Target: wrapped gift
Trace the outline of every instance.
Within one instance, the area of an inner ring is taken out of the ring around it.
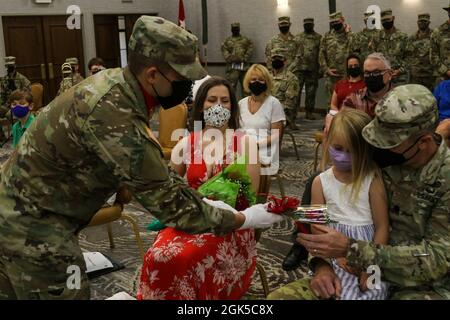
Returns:
[[[248,173],[245,158],[241,158],[232,163],[215,176],[200,186],[197,190],[204,196],[212,200],[220,200],[237,209],[237,210],[241,210],[256,203],[256,195],[251,186],[251,179]]]

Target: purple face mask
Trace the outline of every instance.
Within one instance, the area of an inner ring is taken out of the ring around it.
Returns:
[[[332,160],[333,164],[339,172],[340,171],[346,172],[351,171],[352,167],[352,158],[350,153],[343,151],[336,150],[336,149],[330,146],[329,149],[329,154]]]

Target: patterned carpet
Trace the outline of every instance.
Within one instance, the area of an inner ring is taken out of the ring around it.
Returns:
[[[132,297],[136,294],[139,278],[140,268],[142,263],[131,226],[125,221],[120,220],[112,224],[115,248],[110,249],[106,226],[88,228],[81,233],[79,239],[82,249],[86,251],[99,251],[107,255],[116,261],[125,264],[125,269],[91,280],[91,299],[105,299],[120,291],[128,292]],[[321,129],[323,123],[323,119],[314,121],[304,120],[302,113],[297,123],[300,128],[300,131],[293,131],[300,156],[300,160],[296,159],[292,141],[289,136],[285,135],[281,152],[282,183],[287,194],[301,198],[306,180],[313,174],[314,148],[314,133]],[[265,269],[269,284],[270,291],[301,277],[305,275],[307,271],[305,265],[293,272],[286,272],[281,269],[281,262],[292,245],[291,236],[294,224],[290,221],[285,221],[264,232],[257,246],[258,252],[258,261]],[[134,217],[138,224],[145,249],[150,247],[157,233],[147,231],[146,227],[153,217],[136,203],[126,206],[125,211]],[[257,271],[255,272],[252,284],[245,298],[250,299],[263,299],[263,292]],[[0,163],[3,163],[11,152],[11,147],[7,144],[0,152]],[[280,194],[277,182],[273,180],[270,192],[276,195]]]

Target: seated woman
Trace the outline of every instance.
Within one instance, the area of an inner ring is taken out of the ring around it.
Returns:
[[[325,135],[327,135],[334,115],[342,109],[343,104],[346,99],[350,94],[355,92],[366,87],[363,77],[363,67],[360,59],[358,55],[351,54],[347,58],[346,62],[347,72],[347,77],[337,82],[335,86],[331,101],[330,111],[327,115],[325,121]]]
[[[160,232],[146,255],[142,271],[138,299],[167,299],[171,300],[188,299],[203,300],[222,299],[240,299],[245,293],[250,285],[256,264],[256,243],[253,229],[235,231],[223,237],[207,234],[192,235],[169,227]],[[172,153],[171,165],[173,169],[186,178],[190,186],[197,189],[209,179],[218,173],[238,155],[248,155],[252,139],[236,132],[231,139],[210,139],[214,132],[225,137],[227,129],[239,129],[239,111],[236,98],[230,83],[223,78],[213,77],[201,85],[194,101],[194,127],[201,126],[201,130],[192,133],[178,142]],[[250,176],[254,191],[258,190],[260,168],[257,157],[253,164],[247,164],[247,170]],[[240,194],[236,202],[236,210],[242,210],[249,206]],[[210,150],[223,150],[217,152]]]
[[[266,183],[268,175],[273,175],[278,172],[279,164],[279,146],[283,130],[286,123],[286,117],[282,105],[278,99],[271,95],[273,84],[273,79],[266,67],[256,64],[250,67],[245,76],[243,85],[245,91],[251,93],[251,95],[239,101],[240,123],[240,127],[246,134],[250,135],[256,139],[258,144],[261,163],[264,168],[262,169],[263,179],[262,184]]]

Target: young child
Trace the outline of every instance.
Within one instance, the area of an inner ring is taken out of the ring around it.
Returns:
[[[34,119],[34,115],[30,112],[33,110],[33,99],[32,94],[25,90],[15,90],[10,96],[8,101],[11,108],[11,112],[14,118],[19,120],[12,126],[13,147],[16,148],[22,136],[26,130],[31,124]]]
[[[323,173],[316,177],[312,186],[312,204],[326,204],[331,219],[338,222],[330,226],[349,237],[358,240],[372,241],[377,244],[387,244],[389,231],[387,196],[380,172],[373,160],[371,147],[364,139],[361,134],[363,129],[371,120],[368,115],[363,112],[352,109],[347,109],[337,114],[332,123],[326,144],[322,166]],[[341,300],[381,300],[387,297],[387,287],[386,283],[381,283],[381,289],[368,290],[367,285],[369,275],[362,270],[351,270],[346,264],[345,259],[332,260],[333,269],[341,282],[342,289]],[[325,171],[325,167],[331,162],[333,166]]]

